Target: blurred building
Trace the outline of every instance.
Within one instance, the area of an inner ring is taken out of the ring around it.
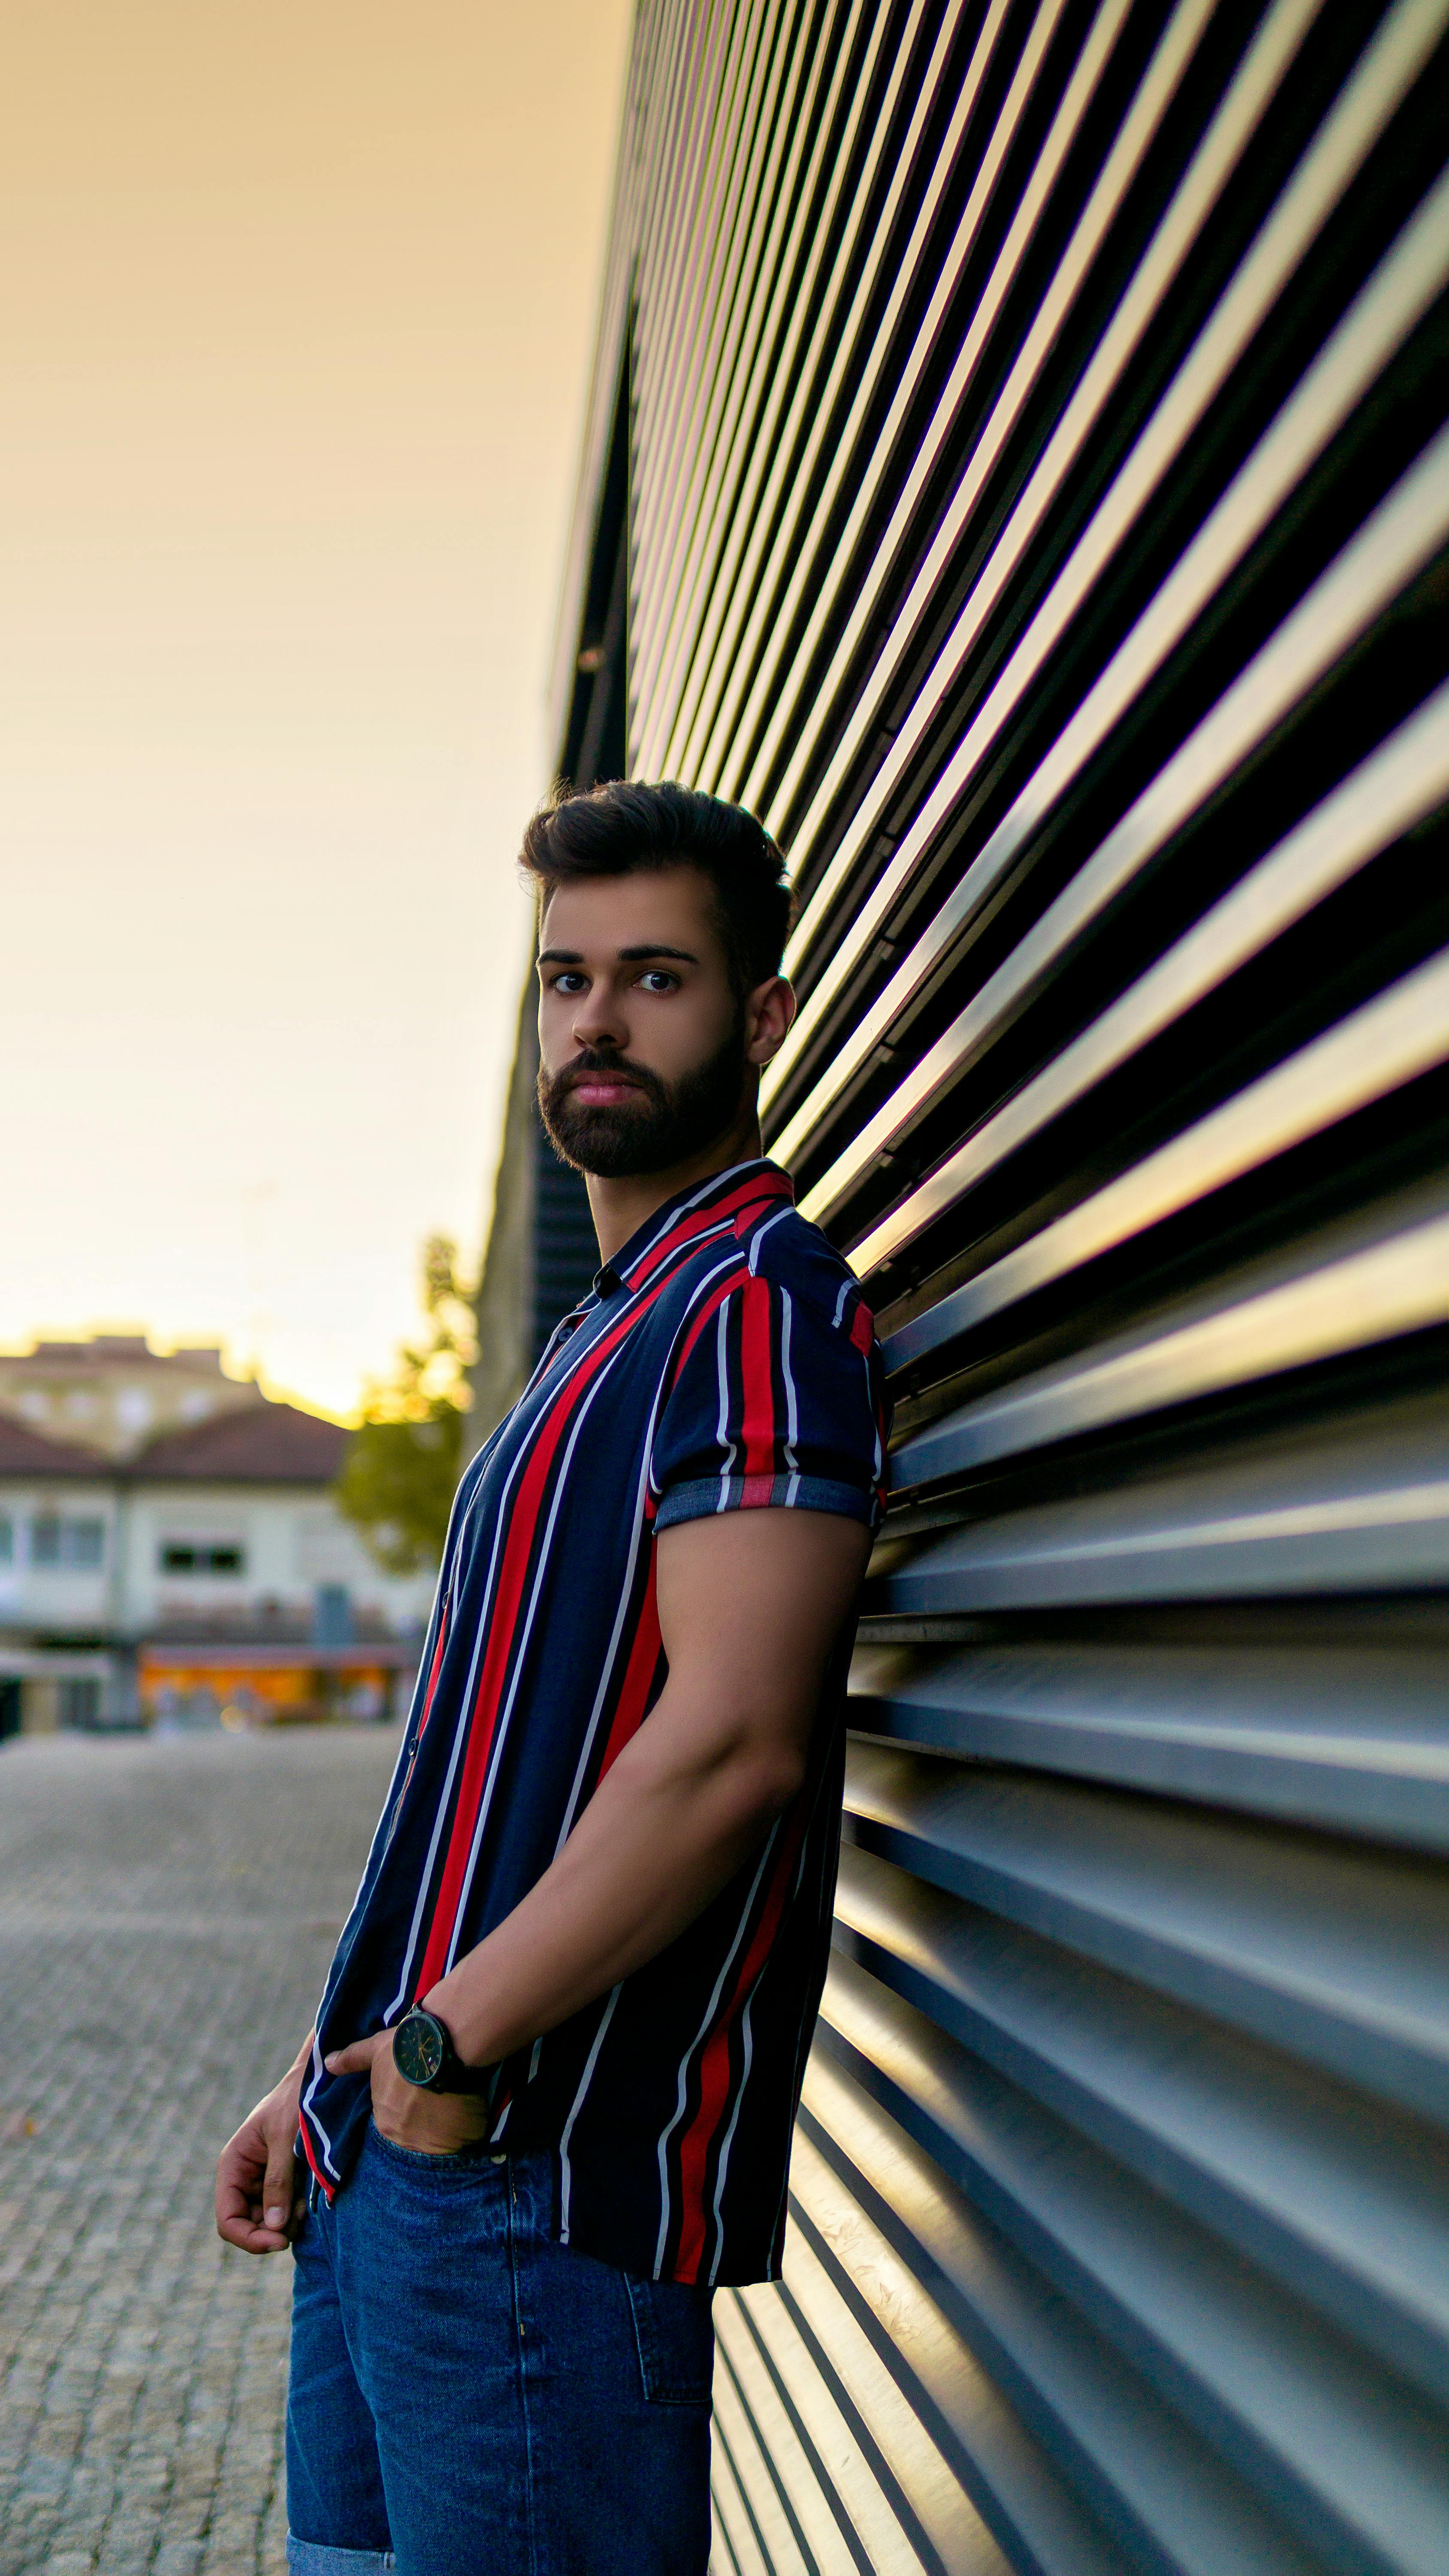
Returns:
[[[254,1381],[226,1376],[218,1347],[185,1348],[164,1356],[153,1352],[143,1334],[99,1334],[83,1338],[37,1342],[28,1353],[0,1353],[0,1409],[50,1438],[79,1443],[114,1458],[128,1458],[154,1436],[207,1421],[222,1412],[266,1402]]]
[[[431,1579],[382,1575],[330,1495],[349,1438],[345,1428],[265,1397],[255,1383],[226,1377],[215,1349],[156,1355],[141,1337],[97,1336],[0,1358],[0,1732],[158,1722],[188,1724],[389,1713],[416,1661],[416,1638],[427,1612]]]

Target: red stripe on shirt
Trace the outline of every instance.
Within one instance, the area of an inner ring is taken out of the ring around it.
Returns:
[[[756,1277],[748,1282],[741,1296],[740,1368],[742,1399],[743,1476],[747,1479],[773,1476],[776,1456],[777,1418],[771,1321],[771,1292],[767,1282]]]
[[[622,1749],[641,1725],[663,1650],[657,1607],[656,1562],[651,1546],[649,1557],[647,1586],[638,1626],[595,1786],[601,1781]]]
[[[707,2224],[705,2192],[710,2151],[723,2124],[730,2088],[730,2042],[734,2024],[757,1979],[772,1946],[807,1825],[807,1800],[800,1798],[792,1827],[775,1867],[757,1925],[726,2002],[706,2042],[700,2062],[700,2099],[680,2146],[681,2234],[671,2278],[696,2284],[703,2266]]]
[[[305,2116],[300,2119],[299,2130],[305,2157],[314,2178],[329,2203],[334,2199],[336,2186],[328,2180],[318,2163],[312,2142],[308,2120]]]
[[[698,1340],[723,1303],[738,1289],[748,1273],[731,1273],[699,1309],[691,1324],[674,1362],[670,1383],[671,1392],[681,1375]]]
[[[756,1207],[794,1198],[787,1181],[757,1171],[718,1201],[696,1211],[680,1224],[672,1228],[633,1271],[630,1284],[636,1287],[652,1277],[660,1264],[702,1233],[734,1216],[737,1220]],[[737,1235],[743,1230],[738,1220],[735,1229]]]
[[[594,1346],[560,1392],[540,1429],[511,1514],[496,1596],[489,1617],[489,1639],[469,1725],[469,1738],[445,1860],[414,1995],[420,1998],[444,1971],[457,1914],[508,1670],[517,1642],[518,1614],[553,1463],[565,1431],[590,1382],[608,1356],[654,1301],[646,1297],[611,1333]]]

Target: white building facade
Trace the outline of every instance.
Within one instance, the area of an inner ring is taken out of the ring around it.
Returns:
[[[49,1344],[27,1360],[0,1359],[0,1733],[139,1724],[249,1724],[331,1716],[386,1717],[404,1697],[431,1599],[432,1577],[383,1574],[331,1496],[348,1438],[345,1428],[264,1398],[252,1383],[225,1379],[216,1353],[150,1354],[141,1342],[113,1337],[101,1343]],[[79,1419],[92,1437],[83,1442],[60,1434]]]

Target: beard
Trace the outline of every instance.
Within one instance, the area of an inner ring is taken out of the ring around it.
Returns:
[[[739,1113],[744,1078],[744,1024],[741,1012],[715,1055],[669,1084],[649,1067],[607,1051],[584,1049],[553,1077],[538,1073],[538,1101],[544,1128],[561,1159],[583,1173],[608,1180],[657,1174],[704,1151],[728,1130]],[[639,1088],[639,1100],[617,1108],[582,1104],[573,1097],[575,1082],[592,1074],[627,1074]]]

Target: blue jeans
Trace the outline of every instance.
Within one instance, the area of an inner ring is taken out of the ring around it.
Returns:
[[[495,2161],[483,2150],[439,2158],[401,2149],[372,2129],[345,2187],[309,2216],[297,2245],[287,2426],[289,2565],[301,2576],[359,2576],[394,2566],[405,2576],[706,2576],[709,2553],[709,2405],[713,2344],[708,2292],[638,2278],[550,2241],[551,2158],[540,2152]]]

